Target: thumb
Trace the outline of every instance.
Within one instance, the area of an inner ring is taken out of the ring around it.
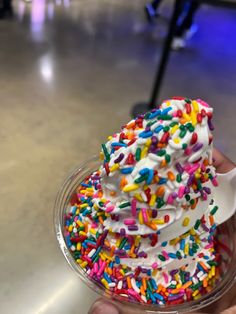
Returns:
[[[220,314],[236,314],[236,306],[232,306],[234,307],[231,307],[221,312]]]
[[[122,314],[118,309],[116,306],[111,303],[101,299],[99,299],[93,304],[88,313],[89,314]]]

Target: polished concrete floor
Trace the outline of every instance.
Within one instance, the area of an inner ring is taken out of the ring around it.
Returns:
[[[1,224],[0,229],[1,246],[0,265],[0,312],[10,314],[79,314],[85,314],[96,295],[83,285],[69,268],[57,246],[53,228],[53,204],[59,187],[69,172],[78,164],[98,151],[100,143],[111,133],[117,130],[121,124],[128,120],[132,104],[148,98],[156,64],[158,60],[172,3],[166,1],[161,8],[162,16],[154,26],[148,26],[143,15],[144,0],[129,1],[121,0],[59,0],[55,1],[35,0],[30,4],[20,0],[14,2],[15,17],[10,20],[0,20],[0,176],[1,180],[0,197]],[[161,95],[162,100],[175,94],[206,99],[215,108],[216,142],[231,158],[236,159],[236,134],[235,121],[236,105],[235,12],[203,6],[197,17],[199,31],[184,51],[172,53]]]

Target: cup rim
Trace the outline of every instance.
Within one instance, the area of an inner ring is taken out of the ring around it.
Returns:
[[[54,206],[54,215],[53,219],[54,223],[54,229],[59,247],[67,262],[71,268],[88,287],[101,296],[105,297],[114,302],[117,302],[130,307],[132,302],[132,307],[140,308],[147,313],[162,313],[169,314],[190,312],[196,310],[198,310],[213,303],[225,294],[233,285],[236,281],[236,267],[232,269],[232,273],[227,272],[222,280],[208,293],[203,296],[198,300],[188,301],[181,304],[173,305],[143,304],[134,301],[130,302],[127,298],[114,294],[113,293],[91,278],[88,275],[75,261],[66,243],[63,233],[63,214],[65,209],[69,203],[71,195],[80,182],[88,175],[99,168],[95,167],[90,168],[89,165],[92,163],[99,165],[99,157],[95,155],[84,162],[77,166],[67,177],[58,192],[57,195]],[[236,260],[236,248],[232,259],[231,264]],[[233,228],[227,220],[228,227],[233,230]],[[235,265],[231,265],[230,269],[234,266]]]

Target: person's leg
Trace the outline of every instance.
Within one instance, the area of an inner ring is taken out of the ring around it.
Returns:
[[[149,22],[153,22],[154,18],[158,16],[158,12],[157,11],[160,4],[163,0],[154,0],[150,3],[147,3],[145,6],[145,11],[147,18]]]

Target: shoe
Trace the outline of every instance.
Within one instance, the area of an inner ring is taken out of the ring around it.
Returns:
[[[176,51],[179,50],[180,50],[186,47],[186,42],[184,37],[174,37],[171,45],[171,49]]]
[[[151,24],[158,15],[159,15],[157,11],[153,8],[152,4],[146,4],[145,8],[144,8],[147,19]]]

